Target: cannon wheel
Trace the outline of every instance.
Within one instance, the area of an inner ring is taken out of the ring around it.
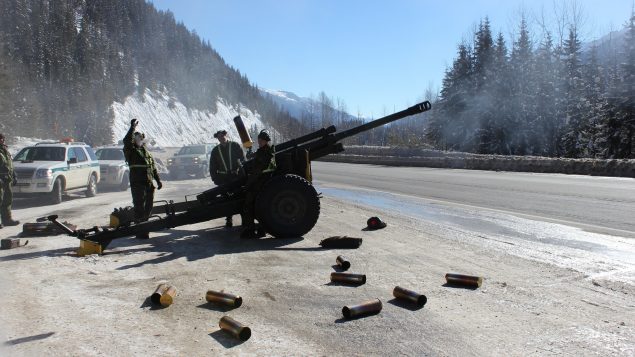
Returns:
[[[278,238],[300,237],[309,232],[315,225],[318,219],[320,211],[320,203],[318,194],[313,186],[305,179],[296,175],[287,174],[274,177],[267,182],[256,199],[255,208],[256,217],[266,232]]]

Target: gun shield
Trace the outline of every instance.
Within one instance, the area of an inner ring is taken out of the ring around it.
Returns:
[[[481,277],[465,275],[449,273],[448,272],[445,276],[448,285],[452,285],[468,287],[473,288],[479,288],[482,284],[483,278]]]
[[[346,258],[340,255],[336,257],[336,262],[339,267],[344,270],[348,270],[349,269],[351,264],[350,263]]]
[[[355,285],[362,285],[366,283],[366,276],[361,274],[344,273],[334,272],[331,275],[331,282],[334,282]]]
[[[160,284],[155,291],[151,296],[151,301],[155,304],[160,305],[164,307],[169,307],[172,303],[177,291],[176,288],[167,284]]]
[[[209,290],[206,294],[206,299],[208,302],[226,306],[230,307],[239,308],[242,304],[242,298],[239,296],[227,293]]]
[[[418,293],[411,290],[396,286],[393,291],[393,296],[398,299],[408,301],[413,303],[421,307],[425,305],[427,301],[427,297],[424,295]]]
[[[248,148],[252,147],[253,143],[249,133],[246,129],[241,117],[240,116],[236,116],[233,120],[234,120],[235,125],[240,137],[242,143],[244,148]]]
[[[381,311],[382,307],[382,302],[378,299],[372,299],[374,300],[369,300],[357,305],[348,306],[344,306],[342,310],[343,316],[348,319],[369,315],[377,314]]]
[[[233,336],[241,341],[245,341],[249,339],[251,335],[251,331],[249,327],[245,326],[239,322],[228,316],[224,316],[220,319],[219,326],[220,328]]]

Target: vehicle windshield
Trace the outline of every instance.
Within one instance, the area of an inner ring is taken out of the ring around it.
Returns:
[[[182,147],[179,152],[178,155],[200,155],[205,154],[205,147],[203,146],[185,146],[187,147]]]
[[[28,147],[23,149],[15,156],[14,161],[65,161],[66,157],[66,148],[62,147]]]
[[[112,149],[101,149],[97,150],[95,154],[97,155],[98,160],[107,160],[124,161],[125,159],[122,149],[114,148]]]

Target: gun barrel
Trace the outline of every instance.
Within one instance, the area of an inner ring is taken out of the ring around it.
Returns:
[[[337,128],[332,125],[328,127],[320,129],[316,131],[295,139],[290,140],[277,145],[275,147],[276,152],[278,153],[295,146],[303,144],[309,141],[317,139],[326,136],[335,132]]]
[[[356,127],[334,134],[334,141],[338,141],[358,134],[362,132],[367,131],[386,124],[409,116],[425,112],[431,109],[431,104],[428,100],[401,111],[372,121]]]

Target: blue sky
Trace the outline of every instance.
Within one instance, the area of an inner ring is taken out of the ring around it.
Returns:
[[[509,40],[513,35],[522,11],[526,12],[535,31],[536,42],[539,38],[538,17],[543,12],[550,25],[554,24],[554,4],[561,6],[572,1],[558,0],[532,0],[524,1],[502,0],[364,0],[150,0],[159,9],[172,11],[177,19],[209,41],[228,63],[247,75],[259,87],[291,91],[301,96],[317,95],[321,91],[344,100],[350,113],[377,117],[421,100],[428,85],[440,86],[444,71],[455,56],[457,44],[463,39],[471,40],[471,32],[481,18],[488,15],[494,31],[501,31]],[[633,0],[578,0],[584,11],[582,34],[584,40],[590,40],[622,27],[630,16]]]

